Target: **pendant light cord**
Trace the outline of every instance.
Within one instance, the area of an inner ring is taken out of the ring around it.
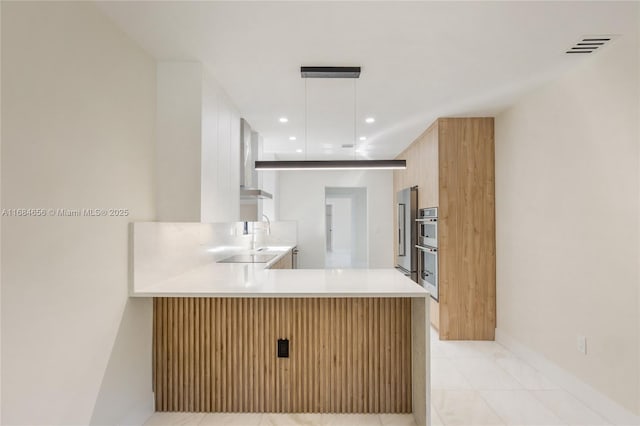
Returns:
[[[306,78],[304,79],[305,83],[305,89],[304,87],[305,93],[305,101],[304,112],[305,116],[304,120],[305,132],[304,140],[305,138],[305,161],[307,161],[308,143],[308,97],[307,80]]]
[[[354,152],[354,160],[357,160],[357,100],[356,83],[356,79],[353,79],[353,90],[354,106],[353,110],[354,118],[353,140]]]

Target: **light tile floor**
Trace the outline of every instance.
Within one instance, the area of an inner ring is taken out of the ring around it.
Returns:
[[[614,425],[567,392],[561,389],[539,372],[496,342],[454,341],[439,341],[437,331],[432,329],[431,342],[432,426],[477,426],[492,425],[515,426],[553,426],[557,425],[574,426],[595,426]],[[167,425],[197,426],[222,425],[254,426],[271,425],[275,426],[302,425],[342,426],[377,425],[411,426],[415,424],[412,415],[370,414],[339,415],[335,414],[235,414],[156,413],[147,421],[146,426]]]

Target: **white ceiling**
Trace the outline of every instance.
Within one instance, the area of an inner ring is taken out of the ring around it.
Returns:
[[[356,137],[365,136],[368,140],[358,143],[358,157],[379,159],[396,156],[438,116],[493,115],[527,90],[579,63],[590,60],[589,55],[565,55],[565,51],[583,35],[616,34],[622,37],[636,36],[638,3],[632,2],[344,2],[259,2],[113,1],[99,3],[99,7],[146,50],[159,60],[194,60],[202,62],[225,89],[242,114],[264,138],[264,149],[286,159],[304,157],[305,141],[305,80],[308,85],[307,155],[309,159],[353,158],[354,150],[339,147],[354,140],[354,113],[353,80],[301,79],[299,72],[300,65],[362,66],[362,77],[356,81],[357,101]],[[366,116],[375,116],[376,123],[365,124]],[[283,125],[277,119],[283,115],[290,121]]]

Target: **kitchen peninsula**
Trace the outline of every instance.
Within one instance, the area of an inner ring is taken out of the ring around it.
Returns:
[[[327,270],[269,269],[290,254],[296,240],[277,228],[251,249],[236,236],[237,224],[183,224],[135,223],[134,228],[134,278],[130,293],[132,297],[150,297],[154,298],[153,343],[155,411],[378,413],[413,413],[418,425],[428,425],[429,376],[428,294],[423,288],[393,269]],[[234,255],[273,255],[267,263],[220,263]]]

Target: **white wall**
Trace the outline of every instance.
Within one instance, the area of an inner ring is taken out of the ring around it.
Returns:
[[[2,324],[2,295],[2,252],[1,248],[2,246],[1,242],[2,238],[2,223],[0,219],[0,375],[1,377],[2,355],[2,340],[1,336]],[[2,185],[1,177],[2,173],[1,159],[2,143],[2,137],[0,136],[0,202],[2,199],[2,193],[1,189]],[[2,381],[0,378],[0,425],[2,422]],[[2,9],[0,4],[0,27],[1,29]],[[2,134],[2,125],[1,127],[2,120],[0,116],[0,135]],[[1,90],[2,85],[0,82],[0,100],[3,92]],[[0,69],[0,80],[1,82],[2,77],[1,66]],[[0,115],[1,113],[1,106],[2,102],[0,101]],[[2,50],[0,47],[0,52]],[[0,40],[1,42],[1,35]]]
[[[638,31],[637,37],[636,56],[637,66],[640,70],[640,31]],[[640,355],[640,313],[637,318],[638,324],[638,335],[637,339],[638,347],[638,352]],[[640,415],[640,389],[639,390],[637,396],[637,407],[636,414]],[[638,135],[640,135],[640,107],[637,110],[637,117]],[[640,215],[637,216],[638,222],[638,241],[640,241]],[[638,196],[640,200],[640,173],[638,173]],[[636,15],[636,19],[640,27],[640,9]],[[640,248],[638,251],[637,263],[640,269]],[[638,292],[638,305],[640,310],[640,289]],[[638,370],[638,383],[640,387],[640,367]],[[638,151],[638,160],[640,164],[640,148]],[[638,286],[640,287],[640,276]]]
[[[280,220],[294,220],[298,222],[298,247],[300,251],[298,258],[300,268],[324,268],[325,252],[325,187],[366,187],[367,192],[368,254],[369,268],[393,268],[392,224],[393,210],[393,176],[391,171],[280,171],[279,176],[279,195],[278,199]]]
[[[203,129],[201,125],[202,105],[202,65],[195,62],[158,62],[157,67],[157,111],[156,132],[157,188],[156,203],[158,221],[180,221],[191,222],[200,220],[201,202],[201,145]]]
[[[261,181],[261,187],[263,190],[272,194],[274,198],[260,200],[262,208],[262,212],[269,217],[271,221],[279,220],[279,205],[278,200],[279,196],[278,192],[279,188],[279,171],[260,171],[256,173]],[[276,160],[275,156],[272,154],[263,153],[263,147],[262,143],[259,147],[260,153],[260,159],[265,160]]]
[[[557,80],[527,95],[496,118],[497,329],[523,344],[628,409],[640,414],[639,291],[639,136],[638,43],[637,34],[622,37]],[[576,335],[586,335],[588,351],[586,357],[576,350]]]
[[[88,2],[2,2],[2,208],[123,208],[131,210],[128,217],[2,217],[2,424],[56,425],[117,424],[140,420],[151,411],[151,300],[128,300],[128,222],[154,219],[154,164],[155,63]]]

